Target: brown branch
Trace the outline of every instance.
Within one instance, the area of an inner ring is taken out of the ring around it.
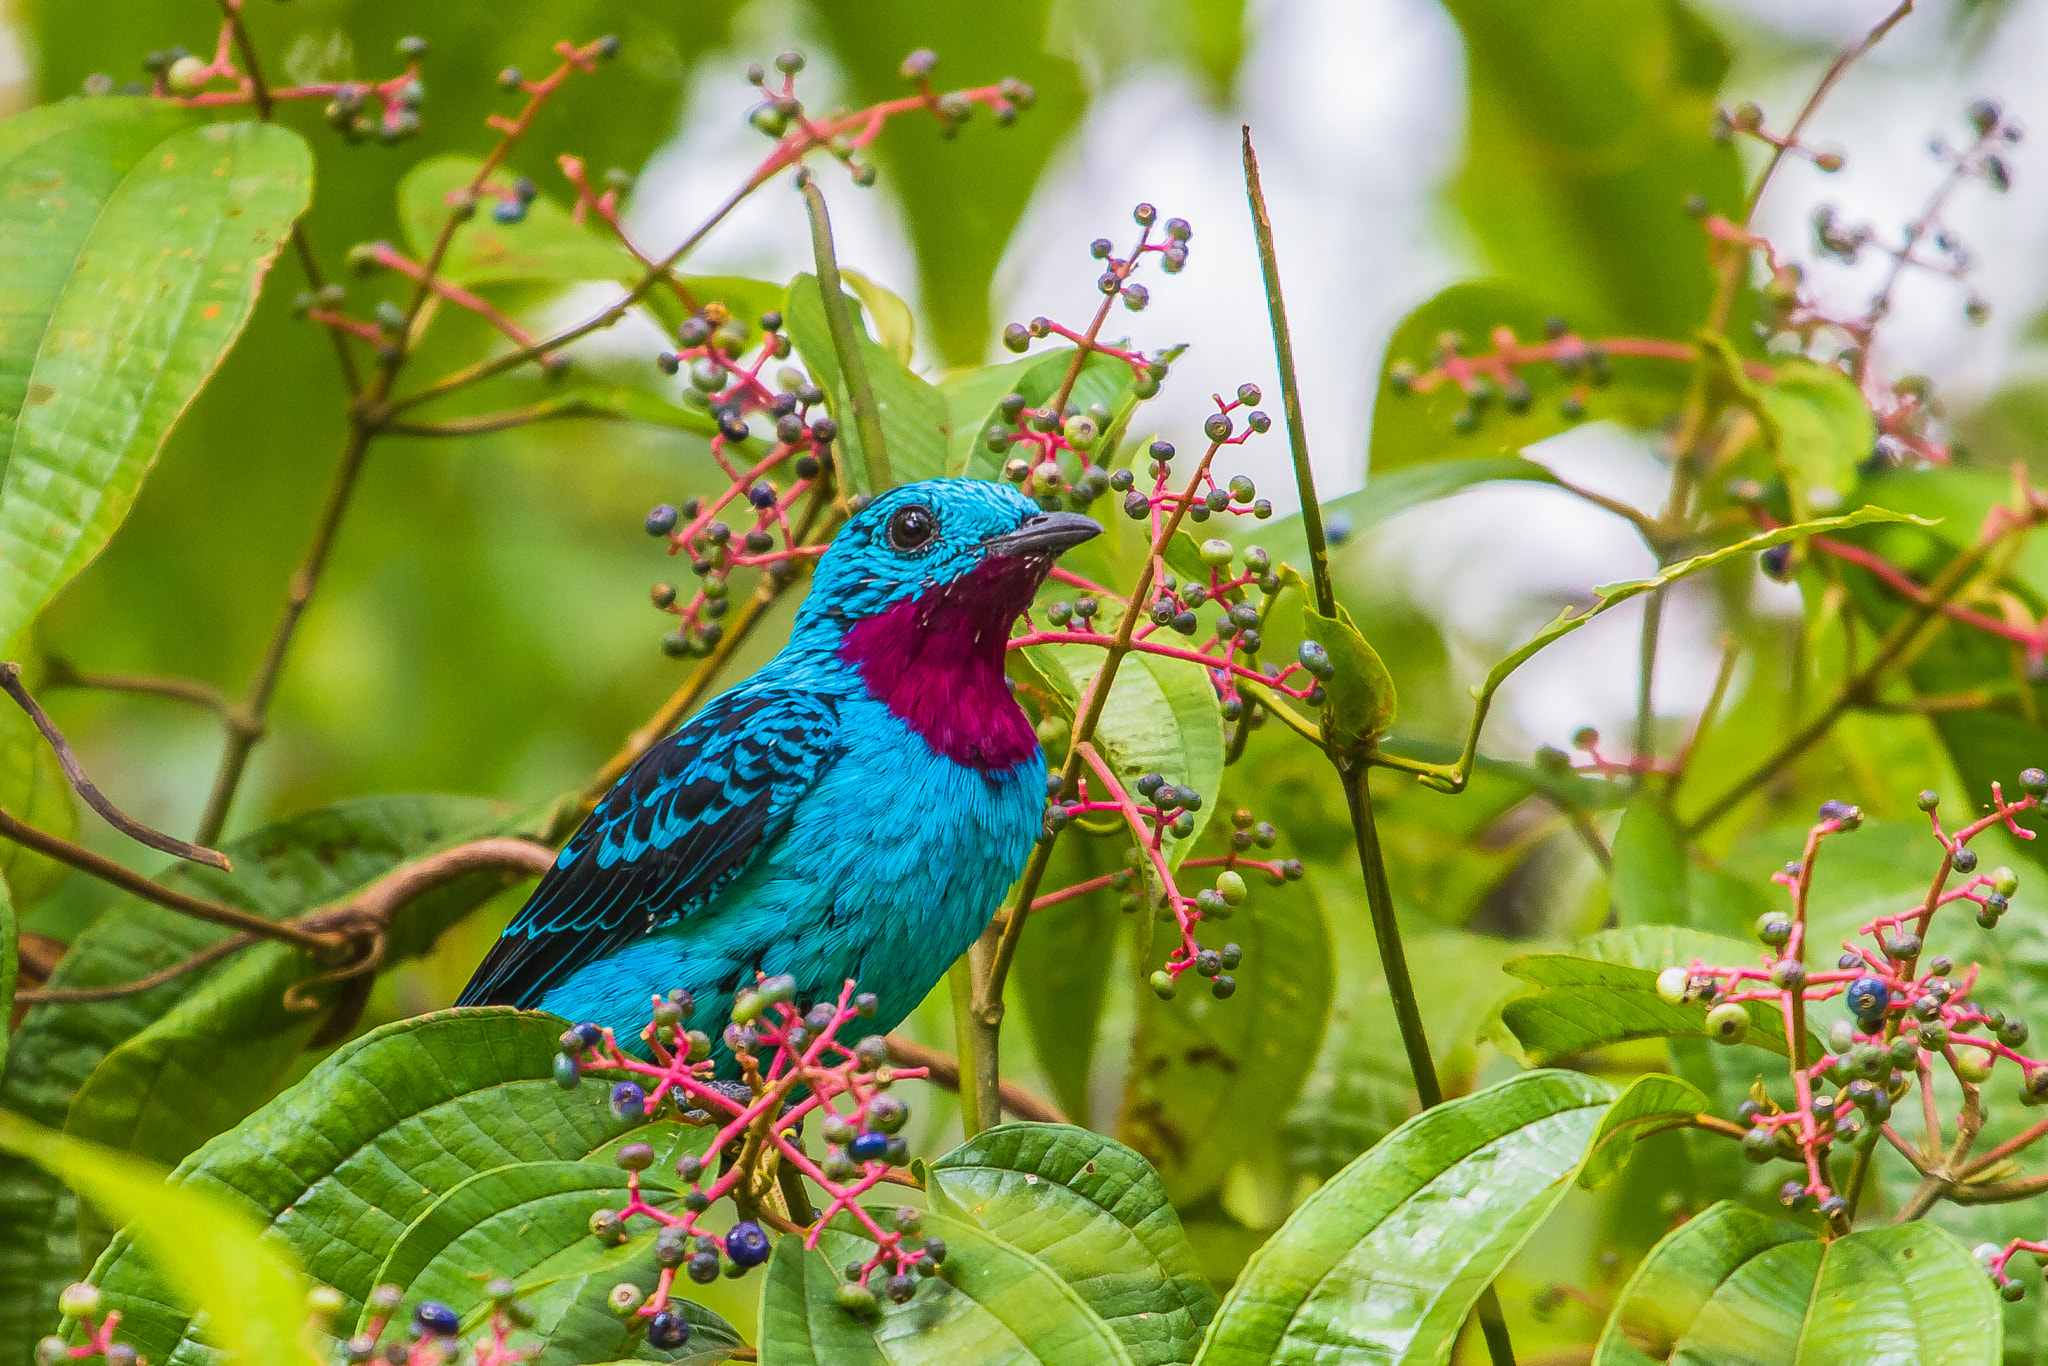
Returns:
[[[46,661],[45,688],[73,688],[160,697],[191,703],[225,716],[231,706],[218,688],[199,680],[144,673],[122,672],[81,672],[64,659],[52,658]]]
[[[316,987],[365,975],[383,963],[386,928],[393,913],[421,894],[468,873],[496,868],[537,876],[553,863],[554,854],[545,847],[514,838],[486,838],[430,855],[386,874],[347,900],[283,923],[320,935],[340,934],[367,939],[366,949],[353,961],[290,987],[285,996],[287,1007],[298,1011],[319,1005],[309,994]],[[177,963],[135,981],[105,987],[17,992],[16,1001],[29,1004],[82,1003],[111,1000],[142,993],[207,965],[257,941],[255,933],[244,932],[207,947]]]
[[[6,838],[153,903],[197,919],[243,931],[258,937],[294,943],[317,954],[331,951],[341,942],[333,936],[313,932],[287,922],[271,921],[247,911],[194,897],[149,879],[91,851],[30,826],[0,808],[0,838]]]
[[[233,868],[227,856],[213,849],[184,841],[144,825],[125,814],[92,783],[59,728],[28,692],[20,677],[20,667],[13,663],[0,663],[0,689],[4,689],[33,721],[55,753],[68,781],[81,797],[113,827],[142,844],[185,860],[229,871]]]
[[[957,1060],[951,1055],[915,1042],[903,1036],[893,1034],[886,1037],[890,1058],[898,1064],[927,1068],[927,1080],[943,1089],[959,1092],[960,1070]],[[999,1091],[1002,1107],[1017,1118],[1045,1123],[1068,1124],[1073,1123],[1057,1106],[1036,1096],[1010,1081],[1001,1081]]]
[[[1774,144],[1772,153],[1745,205],[1744,223],[1752,218],[1763,193],[1790,147],[1796,145],[1805,128],[1835,86],[1851,67],[1872,49],[1898,24],[1912,12],[1914,0],[1901,0],[1900,4],[1853,45],[1840,53],[1828,67],[1780,142]]]

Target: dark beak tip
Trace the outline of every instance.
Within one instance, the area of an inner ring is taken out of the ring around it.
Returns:
[[[1041,513],[1027,520],[1015,530],[992,538],[988,543],[990,549],[1002,553],[1011,553],[1056,556],[1073,547],[1102,534],[1103,528],[1097,521],[1078,513],[1062,511]]]

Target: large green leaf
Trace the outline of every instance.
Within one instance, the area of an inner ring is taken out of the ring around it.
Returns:
[[[321,1015],[284,1012],[281,988],[314,972],[298,951],[267,943],[139,994],[95,1003],[53,1003],[32,1007],[14,1037],[0,1089],[0,1104],[40,1122],[173,1162],[263,1099]],[[492,821],[494,808],[476,799],[409,796],[362,799],[282,822],[229,844],[233,874],[184,864],[163,878],[170,885],[279,920],[331,902],[403,863]],[[71,1195],[41,1172],[11,1159],[0,1161],[0,1340],[18,1341],[51,1315],[56,1290],[77,1273],[80,1251]],[[229,932],[132,897],[117,902],[71,945],[49,985],[59,990],[131,982],[223,939]],[[453,920],[502,883],[488,875],[458,880],[414,902],[393,922],[393,956],[417,955]]]
[[[1744,184],[1736,149],[1713,142],[1709,126],[1728,59],[1727,49],[1703,18],[1678,0],[1564,0],[1535,7],[1512,0],[1452,0],[1447,7],[1465,38],[1469,106],[1466,159],[1455,184],[1455,199],[1483,252],[1503,273],[1556,299],[1579,325],[1685,338],[1705,322],[1713,287],[1705,235],[1685,211],[1686,196],[1698,193],[1712,211],[1740,218]]]
[[[75,100],[17,116],[0,136],[0,238],[6,239],[9,264],[0,294],[0,642],[11,640],[106,543],[125,516],[165,437],[247,322],[265,274],[310,198],[311,153],[296,133],[267,124],[192,124],[189,117],[141,99]]]
[[[1515,283],[1492,280],[1457,283],[1420,305],[1396,328],[1384,355],[1373,412],[1369,464],[1374,480],[1416,463],[1516,456],[1530,446],[1588,420],[1612,420],[1634,429],[1653,429],[1681,401],[1688,368],[1668,360],[1622,357],[1610,359],[1611,382],[1588,388],[1585,367],[1568,376],[1551,363],[1530,363],[1517,370],[1530,392],[1528,406],[1519,412],[1508,410],[1499,395],[1477,410],[1478,422],[1461,432],[1456,420],[1469,401],[1460,384],[1445,381],[1425,393],[1406,392],[1390,378],[1394,365],[1406,365],[1425,373],[1436,366],[1439,341],[1448,332],[1462,335],[1464,355],[1479,355],[1496,350],[1495,329],[1507,328],[1523,347],[1543,343],[1545,322],[1559,310]],[[1563,407],[1574,396],[1584,411],[1573,416]]]
[[[426,1298],[445,1303],[467,1320],[485,1307],[483,1272],[515,1281],[546,1345],[534,1360],[547,1366],[564,1366],[633,1356],[654,1361],[710,1364],[725,1360],[738,1339],[728,1324],[701,1306],[678,1299],[670,1301],[693,1325],[689,1343],[671,1352],[650,1347],[608,1308],[604,1299],[614,1285],[627,1281],[651,1290],[660,1269],[653,1256],[654,1229],[643,1222],[632,1240],[614,1247],[592,1236],[588,1221],[598,1210],[622,1208],[628,1199],[626,1174],[610,1162],[546,1161],[510,1164],[482,1171],[447,1192],[406,1228],[373,1280],[401,1287],[409,1304]],[[646,1201],[658,1207],[672,1203],[676,1194],[661,1185],[656,1168],[642,1177]],[[363,1309],[357,1328],[366,1328],[370,1310]]]
[[[876,1248],[844,1214],[819,1235],[817,1250],[807,1251],[799,1237],[778,1241],[761,1293],[760,1349],[763,1360],[779,1366],[959,1366],[963,1363],[1003,1363],[1007,1366],[1067,1366],[1067,1362],[1132,1366],[1120,1336],[1044,1262],[976,1223],[935,1212],[924,1216],[924,1230],[947,1243],[947,1257],[940,1275],[925,1282],[914,1300],[900,1306],[882,1300],[883,1312],[873,1319],[858,1318],[834,1302],[842,1265],[871,1256]],[[887,1211],[870,1210],[887,1227]]]
[[[344,1047],[235,1129],[212,1140],[178,1167],[172,1185],[220,1192],[269,1229],[268,1237],[290,1246],[313,1276],[341,1291],[355,1315],[393,1248],[438,1201],[477,1173],[519,1163],[583,1160],[642,1126],[612,1119],[597,1081],[565,1092],[550,1079],[561,1021],[535,1013],[489,1008],[442,1012],[386,1026]],[[120,1234],[93,1271],[111,1306],[129,1312],[136,1345],[153,1360],[168,1361],[195,1337],[189,1317],[167,1308],[155,1276]]]
[[[1542,989],[1507,1002],[1502,1018],[1534,1062],[1543,1063],[1613,1043],[1646,1038],[1707,1037],[1705,1000],[1672,1005],[1656,993],[1656,976],[1664,967],[1689,965],[1695,957],[1719,966],[1760,962],[1758,951],[1744,943],[1680,927],[1655,926],[1604,931],[1574,945],[1571,953],[1530,954],[1507,962],[1505,971]],[[1751,1021],[1748,1042],[1782,1054],[1787,1050],[1782,1017],[1770,1001],[1744,1002]]]
[[[11,705],[0,710],[0,808],[39,829],[69,840],[77,833],[78,816],[71,790],[51,747],[25,713]],[[70,872],[67,867],[10,841],[0,845],[0,870],[12,891],[18,908],[25,911],[45,899]]]
[[[1528,1072],[1480,1093],[1436,1107],[1404,1125],[1312,1194],[1247,1264],[1211,1325],[1199,1362],[1204,1366],[1242,1366],[1329,1361],[1428,1363],[1444,1359],[1478,1295],[1561,1199],[1617,1093],[1603,1082],[1574,1073]]]
[[[1140,1155],[1116,1141],[1074,1126],[1019,1123],[989,1129],[930,1165],[926,1189],[933,1208],[976,1224],[1045,1264],[1117,1332],[1135,1366],[1191,1362],[1218,1299],[1203,1275],[1159,1177]]]
[[[1172,1002],[1144,995],[1117,1133],[1155,1165],[1176,1205],[1184,1205],[1215,1189],[1242,1155],[1247,1141],[1289,1110],[1309,1073],[1331,1008],[1333,977],[1328,929],[1315,897],[1262,888],[1227,922],[1205,932],[1214,947],[1227,937],[1242,944],[1243,962],[1234,972],[1237,992],[1225,1001],[1213,998],[1204,979],[1190,972]]]
[[[874,396],[893,480],[900,484],[946,474],[949,414],[945,395],[916,374],[869,333],[859,299],[849,295],[845,300]],[[788,285],[785,325],[798,354],[826,396],[839,428],[836,458],[858,478],[866,478],[867,462],[825,316],[823,300],[815,276],[800,273]]]
[[[1652,1251],[1625,1288],[1596,1349],[1595,1366],[1637,1366],[1682,1361],[1691,1366],[1738,1366],[1783,1362],[1809,1366],[1994,1365],[2002,1360],[1999,1302],[1987,1273],[1952,1236],[1924,1222],[1860,1231],[1822,1244],[1801,1229],[1723,1201],[1673,1231]]]
[[[127,1224],[131,1238],[181,1304],[205,1311],[217,1326],[217,1340],[242,1366],[289,1366],[316,1360],[304,1345],[306,1313],[300,1275],[287,1254],[260,1238],[260,1230],[239,1210],[207,1193],[165,1186],[162,1171],[145,1162],[52,1132],[0,1109],[0,1148],[43,1168]],[[54,1314],[11,1340],[10,1349],[27,1353],[38,1335],[57,1326]],[[119,1341],[132,1341],[125,1321]]]
[[[1035,86],[1038,101],[1008,129],[995,127],[987,111],[978,109],[956,140],[945,137],[936,121],[918,113],[897,118],[865,155],[877,159],[908,222],[918,261],[925,313],[938,353],[953,365],[980,361],[990,336],[990,283],[1017,222],[1053,152],[1084,109],[1083,90],[1073,63],[1054,54],[1047,38],[1053,0],[1030,0],[980,7],[937,0],[906,0],[885,6],[852,6],[823,0],[808,7],[840,57],[854,99],[864,104],[900,98],[911,90],[897,73],[898,64],[916,48],[934,49],[943,59],[933,78],[935,89],[986,86],[1011,75]],[[1129,224],[1123,205],[1113,221]]]

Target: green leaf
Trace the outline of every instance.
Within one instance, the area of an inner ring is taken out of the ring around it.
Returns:
[[[1162,1001],[1144,990],[1117,1134],[1154,1163],[1175,1205],[1184,1206],[1215,1189],[1238,1160],[1249,1136],[1261,1133],[1294,1102],[1313,1064],[1331,1006],[1333,977],[1328,929],[1316,898],[1261,886],[1216,933],[1241,943],[1244,955],[1233,997],[1215,1000],[1201,977],[1186,975],[1174,1000]]]
[[[0,807],[32,826],[67,840],[76,836],[79,817],[69,785],[52,749],[26,714],[10,704],[0,711]],[[4,877],[20,910],[30,909],[49,895],[71,873],[69,868],[10,841],[0,843],[0,877]]]
[[[1335,753],[1349,755],[1365,752],[1392,727],[1397,701],[1394,682],[1382,659],[1356,628],[1342,604],[1337,604],[1336,618],[1323,617],[1307,604],[1303,608],[1303,636],[1322,645],[1337,673],[1325,685],[1328,742]]]
[[[1223,778],[1225,745],[1216,695],[1205,667],[1188,661],[1134,652],[1123,657],[1096,727],[1095,745],[1128,789],[1143,774],[1158,773],[1178,785],[1190,786],[1203,798],[1195,829],[1187,839],[1165,836],[1169,862],[1177,866],[1215,815]],[[1104,649],[1082,645],[1032,645],[1023,650],[1048,681],[1075,702],[1084,697],[1107,657]]]
[[[1712,1108],[1709,1098],[1694,1086],[1676,1077],[1653,1073],[1638,1078],[1611,1106],[1594,1136],[1577,1179],[1580,1186],[1590,1190],[1606,1183],[1622,1170],[1636,1142],[1654,1125],[1695,1116]]]
[[[1522,1074],[1483,1092],[1443,1104],[1408,1122],[1309,1196],[1250,1260],[1226,1297],[1197,1360],[1203,1366],[1264,1366],[1273,1361],[1314,1360],[1428,1364],[1445,1358],[1477,1297],[1561,1199],[1616,1094],[1608,1084],[1573,1073],[1541,1071]]]
[[[915,319],[907,303],[899,296],[857,271],[841,270],[842,278],[864,305],[873,319],[877,340],[898,363],[906,367],[911,366],[915,344]]]
[[[408,1304],[428,1298],[448,1305],[467,1321],[485,1308],[485,1280],[504,1276],[520,1285],[522,1302],[535,1314],[532,1328],[547,1344],[535,1361],[553,1366],[632,1356],[645,1340],[609,1310],[604,1300],[614,1285],[627,1280],[651,1289],[660,1269],[653,1255],[654,1228],[643,1224],[633,1239],[617,1247],[601,1243],[589,1233],[589,1218],[599,1210],[623,1208],[627,1200],[627,1175],[610,1162],[548,1161],[511,1164],[482,1171],[453,1187],[406,1228],[372,1281],[400,1285]],[[686,1347],[674,1352],[645,1348],[645,1359],[694,1363],[724,1362],[739,1337],[723,1320],[703,1307],[677,1298],[670,1303],[690,1321],[693,1331]],[[677,1197],[650,1173],[643,1177],[644,1199],[659,1208]],[[357,1332],[368,1329],[368,1307],[358,1317]]]
[[[989,1129],[930,1165],[926,1190],[934,1208],[971,1222],[1044,1263],[1117,1332],[1135,1366],[1191,1362],[1218,1300],[1196,1260],[1159,1177],[1139,1154],[1115,1141],[1074,1126],[1015,1123]]]
[[[847,305],[874,394],[891,470],[899,484],[941,476],[946,472],[949,413],[945,395],[917,375],[868,332],[859,300],[848,296]],[[784,324],[801,360],[828,397],[828,405],[839,426],[836,458],[863,480],[866,465],[825,316],[823,301],[815,276],[801,273],[789,283]],[[863,491],[858,482],[848,491]]]
[[[1449,331],[1463,335],[1465,355],[1493,352],[1496,329],[1507,328],[1524,347],[1543,342],[1545,321],[1560,310],[1515,283],[1495,280],[1456,283],[1416,308],[1396,329],[1384,354],[1373,412],[1369,465],[1373,481],[1415,464],[1514,456],[1585,421],[1611,420],[1642,431],[1653,428],[1682,401],[1688,367],[1667,360],[1627,357],[1610,358],[1611,382],[1590,388],[1582,374],[1566,376],[1550,363],[1522,365],[1517,372],[1530,389],[1530,402],[1523,412],[1508,411],[1497,397],[1468,431],[1458,431],[1456,417],[1469,406],[1465,391],[1455,382],[1442,382],[1426,393],[1407,392],[1391,380],[1392,367],[1402,363],[1425,373],[1436,367],[1439,339]],[[1569,396],[1583,406],[1579,417],[1568,416],[1563,405]]]
[[[1644,1038],[1706,1037],[1704,1000],[1672,1006],[1656,993],[1655,980],[1662,967],[1689,965],[1696,957],[1713,964],[1748,964],[1758,960],[1757,950],[1750,945],[1684,928],[1657,926],[1605,931],[1577,943],[1572,954],[1537,953],[1508,961],[1505,971],[1543,989],[1507,1002],[1502,1019],[1533,1060],[1540,1064],[1609,1044]],[[1752,1023],[1746,1042],[1783,1055],[1787,1050],[1782,1017],[1770,1001],[1744,1002]],[[1819,1057],[1818,1045],[1810,1047],[1809,1056]]]
[[[1611,905],[1620,925],[1627,927],[1650,925],[1686,926],[1689,919],[1689,867],[1684,836],[1661,800],[1645,793],[1629,803],[1614,837]]]
[[[0,136],[0,238],[7,240],[9,265],[0,305],[8,324],[0,335],[0,642],[11,641],[110,538],[125,516],[172,425],[212,374],[248,319],[265,275],[310,196],[311,154],[298,134],[268,123],[191,123],[189,117],[144,100],[72,100],[17,116]]]
[[[1546,646],[1571,633],[1620,603],[1729,561],[1813,534],[1875,523],[1898,522],[1928,525],[1925,519],[1876,507],[1864,507],[1847,514],[1780,527],[1668,566],[1650,578],[1600,586],[1594,590],[1594,603],[1582,609],[1567,607],[1528,642],[1493,667],[1480,691],[1482,696],[1490,696],[1513,671]]]
[[[881,1299],[882,1312],[874,1319],[858,1319],[835,1303],[840,1265],[872,1256],[876,1245],[860,1233],[850,1215],[842,1215],[820,1233],[816,1250],[806,1251],[800,1238],[779,1239],[761,1290],[761,1358],[781,1366],[854,1366],[886,1362],[890,1366],[959,1366],[963,1363],[1002,1362],[1022,1366],[1061,1366],[1081,1362],[1132,1366],[1119,1336],[1047,1264],[973,1222],[934,1211],[924,1216],[924,1229],[948,1245],[943,1276],[923,1281],[915,1298],[903,1306]],[[886,1211],[869,1210],[884,1227],[889,1227]]]
[[[1779,363],[1768,382],[1752,382],[1731,350],[1723,348],[1723,372],[1758,421],[1771,464],[1768,471],[1783,481],[1795,521],[1842,506],[1858,483],[1860,466],[1867,460],[1877,435],[1874,419],[1854,380],[1836,367],[1798,358]]]
[[[1507,0],[1452,0],[1448,7],[1465,40],[1469,104],[1466,159],[1455,184],[1454,197],[1483,252],[1503,273],[1553,296],[1579,326],[1685,338],[1706,321],[1713,287],[1704,232],[1683,210],[1688,195],[1700,194],[1712,211],[1740,219],[1745,183],[1736,149],[1712,141],[1711,115],[1729,59],[1726,47],[1710,26],[1686,5],[1635,0],[1570,0],[1534,7]]]
[[[281,985],[313,974],[297,950],[261,943],[230,959],[131,996],[94,1003],[53,1003],[32,1007],[14,1036],[0,1090],[0,1104],[48,1127],[64,1126],[117,1143],[138,1142],[147,1154],[169,1162],[182,1156],[232,1119],[235,1102],[244,1114],[276,1086],[291,1057],[267,1032],[304,1036],[318,1021],[283,1011]],[[227,845],[235,873],[180,864],[161,879],[171,886],[280,920],[334,901],[393,868],[495,820],[493,806],[474,799],[405,796],[358,800],[278,823]],[[23,1340],[53,1314],[55,1293],[79,1270],[79,1233],[69,1192],[32,1166],[0,1159],[0,1341]],[[228,936],[228,931],[131,897],[117,901],[71,944],[48,986],[64,990],[126,983],[167,967]],[[418,954],[450,923],[502,883],[489,876],[453,882],[413,903],[393,921],[389,955],[396,958]],[[271,992],[258,1034],[233,1032],[250,1017],[240,990]],[[88,1078],[111,1059],[107,1083],[90,1089]],[[296,964],[297,975],[270,976],[280,961]],[[82,1108],[75,1105],[82,1088],[97,1090]]]
[[[665,1133],[675,1126],[641,1126],[612,1119],[597,1081],[563,1092],[550,1075],[562,1022],[543,1014],[482,1008],[442,1012],[385,1026],[343,1047],[269,1104],[189,1157],[173,1174],[173,1185],[222,1192],[268,1229],[267,1239],[290,1246],[313,1277],[342,1291],[354,1316],[399,1240],[444,1196],[480,1172],[519,1163],[583,1160],[640,1130]],[[151,1360],[170,1360],[195,1334],[187,1317],[163,1312],[155,1279],[122,1234],[101,1259],[93,1275],[114,1308],[137,1309],[135,1343]]]
[[[943,55],[934,89],[985,87],[1011,75],[1034,86],[1038,100],[1008,128],[997,128],[986,110],[978,108],[957,137],[945,137],[937,121],[918,112],[896,117],[862,157],[876,159],[903,211],[916,252],[926,316],[936,351],[952,365],[980,360],[991,335],[990,284],[1009,239],[1046,165],[1087,104],[1074,64],[1047,49],[1052,0],[1022,0],[997,6],[964,6],[939,0],[911,0],[887,6],[851,6],[819,0],[808,8],[839,56],[852,100],[858,105],[900,99],[910,90],[897,71],[906,54],[923,47]]]
[[[287,1254],[259,1237],[260,1230],[239,1210],[208,1193],[165,1186],[162,1172],[148,1163],[51,1132],[0,1109],[0,1148],[33,1162],[125,1222],[132,1243],[161,1275],[165,1287],[178,1303],[203,1311],[214,1325],[218,1344],[245,1366],[315,1362],[303,1344],[307,1319],[301,1277]],[[10,1338],[24,1354],[39,1334],[57,1327],[54,1313]],[[132,1322],[124,1317],[120,1340],[132,1343]]]
[[[1678,1228],[1656,1246],[1625,1287],[1596,1350],[1595,1366],[1646,1366],[1671,1360],[1715,1366],[1784,1361],[1810,1366],[1918,1366],[1922,1363],[1995,1366],[2003,1359],[1999,1302],[1987,1273],[1951,1235],[1924,1222],[1862,1230],[1826,1243],[1815,1241],[1804,1230],[1723,1201]]]

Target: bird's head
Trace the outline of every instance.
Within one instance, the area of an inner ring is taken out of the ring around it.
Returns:
[[[849,520],[821,558],[793,637],[811,649],[825,648],[857,671],[866,689],[940,753],[976,768],[1007,769],[1038,753],[1037,742],[1003,679],[1005,641],[1061,552],[1100,533],[1100,525],[1078,513],[1045,511],[1009,485],[974,479],[932,479],[888,490]]]
[[[1059,553],[1101,532],[1095,521],[1075,513],[1047,512],[1008,484],[959,478],[926,480],[894,488],[875,498],[840,530],[819,562],[799,623],[833,623],[844,629],[912,603],[927,603],[926,615],[942,607],[970,609],[994,622],[1005,637],[1015,617],[1025,609]]]

